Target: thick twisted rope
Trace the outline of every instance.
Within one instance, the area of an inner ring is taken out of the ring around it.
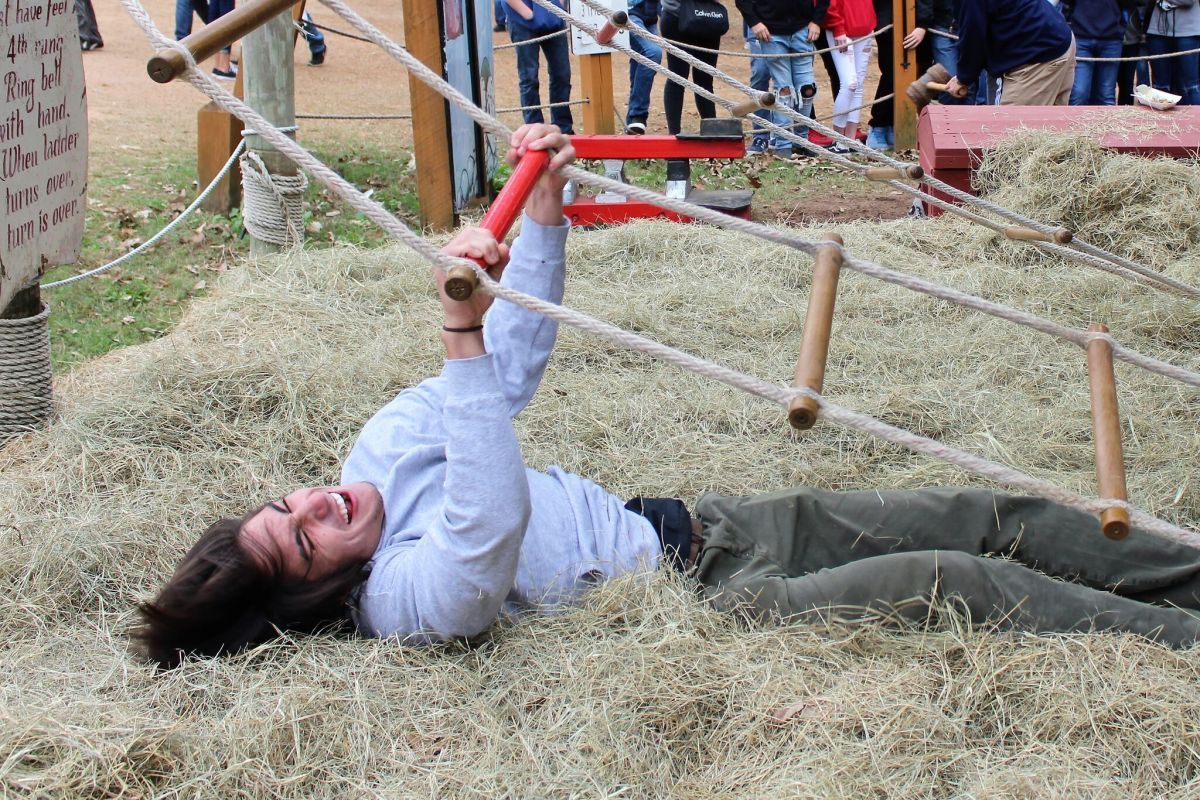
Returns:
[[[846,266],[867,275],[1047,333],[1085,348],[1093,334],[1064,326],[1030,313],[998,304],[858,258],[839,246]],[[734,217],[681,200],[674,199],[568,165],[562,170],[563,174],[580,182],[650,203],[723,228],[749,234],[814,255],[819,247],[828,246],[828,242],[815,242],[747,220]],[[320,0],[325,5],[368,36],[419,79],[452,102],[486,131],[506,139],[511,135],[511,130],[485,112],[459,91],[339,0]],[[1122,345],[1108,334],[1102,334],[1112,345],[1115,357],[1153,372],[1200,388],[1200,374],[1144,355]]]
[[[650,354],[784,405],[797,395],[808,395],[817,400],[829,419],[876,435],[1025,490],[1092,513],[1117,505],[1128,509],[1137,526],[1163,537],[1195,545],[1200,536],[1155,518],[1123,502],[1085,498],[1037,478],[829,403],[811,390],[786,388],[745,375],[620,329],[563,306],[558,306],[499,285],[475,264],[441,254],[376,202],[366,197],[287,136],[272,131],[264,119],[197,69],[190,53],[157,30],[137,0],[121,1],[154,45],[181,49],[189,66],[184,78],[204,91],[222,107],[259,129],[263,138],[307,168],[310,163],[316,168],[312,173],[340,194],[350,205],[382,223],[381,227],[402,241],[412,241],[416,251],[441,268],[458,263],[469,263],[479,277],[482,290],[586,331],[609,336],[614,343]],[[362,19],[360,29],[389,52],[402,50]],[[467,105],[488,120],[487,128],[504,136],[507,128],[466,101]],[[454,89],[414,59],[424,79],[439,81],[449,90]],[[354,14],[337,0],[322,0],[332,8]]]
[[[518,42],[511,42],[507,44],[493,44],[493,50],[501,50],[518,48],[522,46],[536,44],[553,39],[559,36],[570,34],[570,27],[565,27],[564,29],[541,36]],[[367,38],[366,41],[371,41]]]
[[[1095,267],[1097,258],[1146,277],[1160,288],[1199,297],[1200,290],[1088,243],[1076,240],[1069,246],[1057,245],[1052,251],[1060,256]],[[1003,218],[1053,237],[1058,228],[1032,219],[990,201],[970,194],[925,174],[920,181],[966,204],[981,208]],[[859,154],[901,170],[909,168],[912,164],[866,147],[856,140],[803,115],[786,105],[777,105],[774,109],[799,123],[807,125]],[[732,110],[736,104],[716,95],[614,40],[608,45],[678,84],[728,110]],[[760,93],[729,75],[703,62],[658,36],[647,33],[641,34],[691,65],[753,98],[759,97]],[[850,171],[864,172],[866,167],[855,163],[845,156],[832,153],[789,130],[760,118],[762,125],[821,157],[838,163]],[[977,222],[979,218],[961,214],[954,204],[940,202],[903,181],[892,180],[888,184],[923,201],[930,202],[949,212]],[[599,30],[546,0],[531,0],[543,8],[594,37]],[[608,13],[594,0],[579,0],[586,6],[599,13]],[[1033,245],[1044,248],[1052,242],[1031,241]],[[1003,233],[1003,225],[989,224],[989,228]]]
[[[370,40],[364,37],[329,27],[323,24],[319,24],[311,20],[306,20],[307,24],[323,31],[354,40],[370,43]],[[295,21],[293,25],[303,36],[306,32],[304,26],[299,21]]]
[[[52,408],[51,389],[51,365],[48,326],[49,307],[45,305],[36,316],[14,319],[0,319],[0,443],[17,434],[38,427],[49,417]]]
[[[1155,55],[1141,55],[1122,57],[1086,57],[1076,56],[1076,61],[1089,62],[1133,62],[1147,60],[1156,60],[1200,53],[1200,47],[1187,50]],[[935,28],[927,28],[929,33],[956,41],[960,38],[958,35]]]
[[[41,284],[41,290],[62,287],[107,272],[151,248],[178,226],[192,213],[196,210],[228,173],[246,145],[242,140],[214,178],[188,207],[153,236],[142,244],[114,260],[97,268],[57,281]]]
[[[358,120],[411,120],[414,116],[410,114],[380,115],[365,114],[361,115],[311,114],[294,114],[296,119],[351,121]],[[493,113],[522,113],[526,111],[585,105],[591,104],[588,98],[535,105],[498,108]]]
[[[291,247],[303,242],[303,196],[309,181],[302,171],[290,176],[271,173],[259,155],[253,151],[249,151],[242,156],[240,163],[243,179],[243,202],[242,217],[247,231],[256,239],[282,247]]]

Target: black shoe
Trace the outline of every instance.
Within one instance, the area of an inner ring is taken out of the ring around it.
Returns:
[[[310,54],[310,59],[308,63],[309,66],[319,66],[324,63],[326,51],[324,50],[319,52]]]
[[[97,50],[103,47],[103,41],[92,41],[81,41],[81,50],[88,51],[92,51]]]
[[[219,79],[232,80],[236,78],[236,71],[231,69],[231,70],[226,71],[213,67],[212,74]]]
[[[625,135],[644,135],[647,130],[645,118],[635,118],[627,124],[625,131]]]
[[[496,23],[493,28],[493,32],[497,32],[497,33],[506,31],[506,23]]]

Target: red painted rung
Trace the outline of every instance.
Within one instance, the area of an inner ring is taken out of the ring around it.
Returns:
[[[480,225],[493,233],[497,241],[502,241],[523,209],[529,196],[548,164],[550,156],[550,152],[529,150],[522,156],[513,172],[493,201],[482,219]]]
[[[572,135],[571,140],[578,158],[587,159],[651,159],[742,158],[745,154],[745,144],[742,138],[682,139],[668,135],[645,135],[639,136],[617,135]]]

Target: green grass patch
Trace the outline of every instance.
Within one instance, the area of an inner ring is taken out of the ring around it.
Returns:
[[[203,295],[219,273],[236,266],[250,251],[238,208],[226,216],[198,211],[154,247],[106,273],[44,293],[53,310],[50,319],[53,367],[57,373],[118,347],[146,342],[167,333],[193,297]],[[78,265],[53,269],[43,278],[43,284],[107,263],[153,236],[183,211],[201,189],[196,185],[194,159],[190,152],[180,152],[172,159],[144,163],[131,157],[125,165],[91,177],[89,207],[81,256]],[[817,196],[831,189],[868,193],[872,185],[816,161],[787,162],[769,159],[693,161],[692,180],[695,188],[755,190],[755,207],[764,209],[767,220],[782,203]],[[417,227],[418,207],[415,166],[409,149],[390,151],[374,146],[345,147],[316,148],[316,155],[411,226]],[[306,247],[319,248],[342,242],[372,247],[386,238],[376,225],[348,207],[321,185],[312,181],[305,196]],[[631,183],[660,191],[665,187],[666,169],[664,160],[628,161],[625,170]],[[499,186],[511,171],[503,165],[495,178]],[[594,162],[588,168],[601,173],[602,165]]]

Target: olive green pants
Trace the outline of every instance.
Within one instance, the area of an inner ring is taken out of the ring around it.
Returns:
[[[1200,639],[1200,599],[1200,552],[1135,530],[1124,541],[1110,541],[1101,534],[1098,518],[1038,498],[1018,497],[981,489],[950,488],[909,491],[833,492],[802,488],[750,497],[703,496],[695,508],[703,527],[703,541],[694,572],[706,595],[721,608],[744,610],[757,617],[788,619],[831,612],[840,617],[868,612],[924,621],[931,603],[950,599],[973,621],[1037,632],[1128,631],[1174,646],[1186,646]]]

